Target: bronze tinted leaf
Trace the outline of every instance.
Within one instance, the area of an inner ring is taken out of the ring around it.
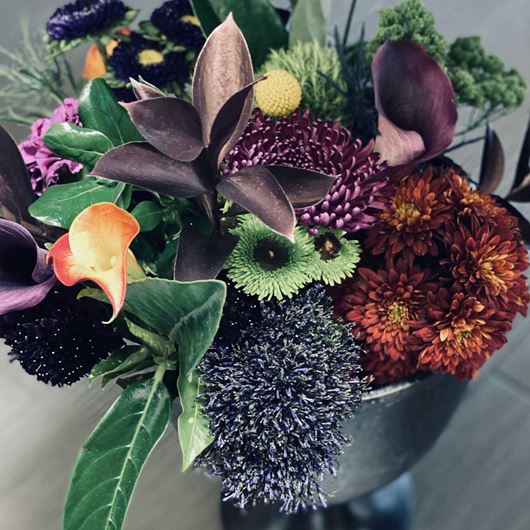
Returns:
[[[185,225],[182,230],[179,241],[175,263],[174,274],[174,279],[178,281],[191,281],[215,279],[237,243],[237,237],[230,234],[206,236],[195,230],[189,225]]]
[[[314,205],[323,199],[336,179],[336,177],[323,174],[316,171],[284,166],[266,166],[268,170],[272,173],[284,191],[294,208],[302,208]]]
[[[210,174],[203,166],[204,162],[202,158],[193,162],[180,162],[166,156],[146,142],[135,142],[120,146],[106,153],[97,163],[92,173],[96,176],[127,183],[170,196],[186,198],[197,197],[207,192],[212,184],[208,179]]]
[[[248,122],[249,114],[246,110],[253,97],[253,85],[259,81],[254,81],[229,98],[227,102],[222,106],[213,123],[210,138],[209,155],[213,164],[218,168],[224,158],[237,142],[241,136]],[[246,119],[241,119],[244,115]]]
[[[530,173],[530,119],[526,131],[517,165],[515,178],[513,188],[517,188]]]
[[[31,186],[30,179],[21,155],[16,144],[7,131],[0,125],[0,217],[19,222],[23,220],[31,221],[32,219],[28,212],[28,208],[35,199]]]
[[[528,173],[523,179],[519,186],[511,191],[506,198],[511,201],[520,202],[530,202],[530,173]]]
[[[502,179],[504,172],[504,153],[502,145],[498,136],[493,127],[488,123],[486,129],[485,139],[482,157],[481,167],[479,179],[479,189],[485,193],[493,193],[499,185]]]
[[[193,103],[201,118],[204,144],[209,146],[212,127],[215,119],[221,109],[228,99],[253,81],[253,67],[248,47],[243,35],[230,14],[225,21],[210,34],[198,58],[194,74],[192,91]],[[249,97],[239,117],[240,122],[246,125],[252,101]],[[233,135],[236,139],[240,137],[241,124],[238,124]]]
[[[257,217],[272,230],[292,240],[294,236],[295,220],[294,210],[285,193],[272,173],[264,165],[245,168],[234,174],[223,177],[217,186],[219,193],[228,199],[236,203]]]
[[[140,133],[148,142],[165,155],[178,161],[189,162],[194,160],[199,156],[203,149],[201,120],[195,108],[189,103],[181,99],[170,97],[156,97],[123,104]]]
[[[140,77],[139,81],[132,78],[131,77],[130,81],[132,85],[132,89],[135,96],[138,100],[167,96],[164,92],[153,85],[147,82]]]

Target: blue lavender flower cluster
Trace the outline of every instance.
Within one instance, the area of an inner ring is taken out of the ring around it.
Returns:
[[[215,440],[198,461],[213,475],[221,477],[224,499],[243,507],[261,502],[279,504],[282,511],[291,513],[305,507],[324,503],[320,480],[325,473],[333,474],[335,461],[347,441],[341,430],[342,420],[353,415],[361,400],[362,386],[357,376],[359,370],[358,361],[361,349],[355,342],[348,327],[334,320],[325,294],[320,287],[312,287],[300,292],[293,300],[255,304],[249,296],[230,294],[219,337],[199,367],[206,386],[202,398]]]

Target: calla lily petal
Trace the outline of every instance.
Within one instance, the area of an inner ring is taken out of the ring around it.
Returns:
[[[129,246],[140,231],[140,226],[131,214],[111,203],[98,203],[86,209],[78,215],[72,224],[69,233],[64,235],[57,241],[49,252],[48,259],[52,259],[55,273],[60,282],[67,286],[72,286],[79,282],[86,280],[94,281],[105,293],[113,306],[113,314],[110,322],[116,318],[122,308],[125,299],[127,282],[127,265],[129,258]]]
[[[376,149],[390,165],[414,164],[431,159],[440,154],[449,146],[453,139],[457,118],[455,95],[449,78],[432,57],[418,44],[412,41],[402,40],[394,42],[387,41],[378,51],[372,63],[372,71],[374,86],[376,107],[380,115],[379,125],[380,133],[376,143]]]
[[[33,307],[39,304],[53,287],[56,281],[52,268],[46,265],[46,251],[38,247],[33,237],[27,229],[11,221],[0,219],[0,315]]]

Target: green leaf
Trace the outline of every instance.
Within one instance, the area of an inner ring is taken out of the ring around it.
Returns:
[[[286,47],[288,40],[288,33],[283,24],[280,17],[268,0],[194,0],[194,6],[195,12],[200,21],[204,31],[208,34],[226,18],[232,12],[235,21],[245,36],[253,61],[253,65],[256,70],[264,63],[271,50]]]
[[[128,285],[126,301],[126,311],[131,312],[156,331],[179,344],[180,371],[187,376],[196,367],[213,340],[218,328],[226,295],[226,286],[222,281],[213,280],[190,282],[180,282],[156,278],[148,278]]]
[[[148,348],[159,355],[168,356],[174,352],[174,346],[172,342],[159,335],[152,332],[140,326],[126,318],[125,321],[128,329],[132,335]]]
[[[317,41],[320,45],[325,45],[331,9],[331,0],[303,0],[296,3],[291,20],[289,35],[289,46],[291,47],[297,42],[308,42]]]
[[[160,205],[152,201],[143,201],[136,205],[136,206],[131,213],[136,218],[140,225],[142,232],[150,231],[157,227],[163,219],[165,211]]]
[[[98,425],[85,443],[76,464],[66,502],[64,516],[64,530],[121,530],[130,499],[142,468],[148,456],[163,434],[170,420],[171,402],[168,392],[162,381],[165,366],[161,365],[154,378],[127,387]]]
[[[60,123],[52,126],[45,135],[44,140],[47,146],[59,157],[78,162],[82,164],[90,171],[101,157],[114,147],[112,143],[103,133],[91,129],[79,127],[69,123]]]
[[[192,370],[186,377],[182,372],[179,376],[177,385],[178,387],[182,411],[178,419],[178,428],[179,440],[183,457],[183,471],[190,467],[194,460],[199,455],[213,442],[213,438],[210,432],[208,418],[204,415],[202,405],[198,399],[201,391],[201,379],[196,370]]]
[[[132,122],[126,110],[118,103],[111,90],[103,79],[95,79],[87,84],[80,95],[79,104],[79,112],[81,121],[83,126],[100,132],[107,136],[115,147],[125,143],[135,141],[142,141],[141,136]]]
[[[102,202],[116,203],[126,188],[125,183],[103,182],[91,177],[78,181],[79,182],[50,186],[41,197],[28,208],[33,217],[48,225],[69,229],[71,224],[77,215],[91,205]]]

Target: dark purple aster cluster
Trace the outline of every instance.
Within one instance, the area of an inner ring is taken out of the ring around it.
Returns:
[[[176,52],[163,53],[164,48],[163,44],[145,38],[139,34],[133,32],[128,41],[121,41],[114,50],[109,59],[109,65],[118,79],[127,83],[132,78],[136,79],[140,77],[157,86],[164,87],[174,82],[181,84],[188,78],[190,66],[184,54]]]
[[[69,289],[58,287],[49,293],[43,302],[33,308],[20,311],[16,311],[0,317],[0,338],[4,338],[6,345],[10,348],[9,355],[15,360],[19,361],[24,370],[39,380],[54,386],[70,385],[87,375],[95,364],[108,356],[111,352],[121,348],[124,343],[120,335],[110,326],[102,324],[104,314],[99,303],[90,299],[75,299],[79,289]]]
[[[221,477],[224,498],[242,507],[262,502],[279,504],[284,512],[290,513],[304,507],[324,503],[320,480],[325,473],[333,474],[336,459],[347,441],[341,430],[342,421],[354,413],[361,401],[361,385],[356,376],[360,351],[347,326],[333,320],[326,296],[321,288],[313,287],[299,293],[291,300],[255,304],[251,298],[231,294],[219,336],[199,367],[205,385],[202,397],[215,441],[198,460],[212,475]]]
[[[76,0],[75,2],[66,4],[55,11],[48,21],[46,27],[47,32],[50,37],[55,40],[69,40],[86,37],[88,35],[100,32],[124,18],[128,10],[127,6],[120,0]]]
[[[154,10],[151,17],[151,23],[172,41],[185,47],[191,49],[197,49],[201,48],[205,41],[202,31],[194,14],[189,0],[170,0],[165,2],[162,6]]]
[[[298,111],[289,116],[275,120],[266,116],[257,108],[241,139],[228,155],[225,161],[224,173],[234,173],[243,167],[259,165],[283,165],[315,170],[338,177],[323,201],[314,206],[296,211],[299,221],[311,227],[320,226],[352,232],[371,227],[375,221],[375,216],[385,205],[391,189],[384,165],[378,162],[379,156],[372,152],[373,146],[372,142],[363,147],[361,139],[353,139],[349,131],[337,123],[318,119],[312,120],[309,111],[303,112]]]

